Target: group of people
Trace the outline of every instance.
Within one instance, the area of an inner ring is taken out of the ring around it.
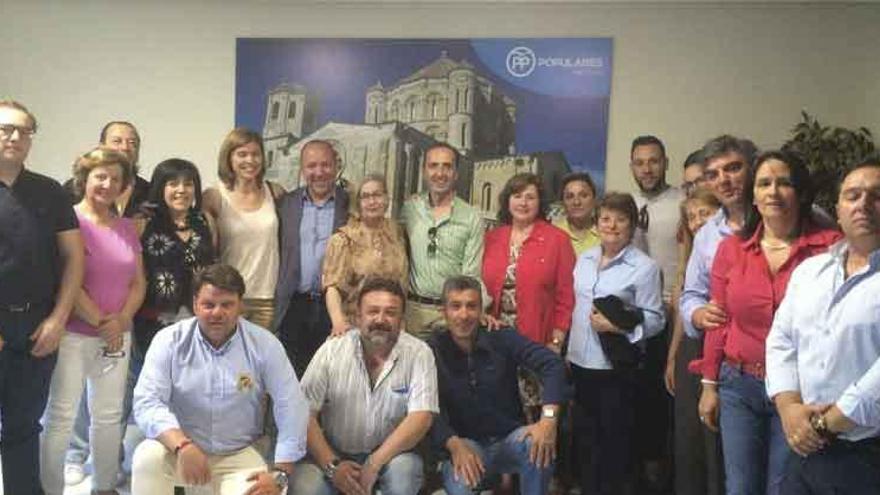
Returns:
[[[663,488],[669,450],[674,450],[675,493],[777,494],[876,493],[880,485],[880,297],[880,162],[876,157],[857,162],[841,184],[835,219],[813,203],[813,185],[803,158],[787,151],[758,152],[750,141],[725,135],[712,139],[685,160],[681,188],[667,184],[668,160],[663,142],[652,135],[635,138],[629,158],[637,193],[599,192],[588,173],[571,173],[561,183],[562,214],[548,219],[551,197],[538,174],[512,175],[501,192],[496,222],[456,195],[460,153],[441,142],[426,148],[421,169],[425,191],[406,200],[394,221],[385,177],[371,174],[349,189],[339,179],[339,159],[331,141],[313,140],[300,145],[301,187],[289,192],[266,180],[262,138],[250,129],[234,128],[220,145],[217,185],[204,190],[197,166],[177,157],[158,163],[149,182],[138,176],[140,137],[134,125],[116,120],[102,128],[99,146],[77,158],[65,188],[24,166],[37,126],[36,117],[17,101],[0,102],[0,453],[5,493],[62,493],[66,481],[82,481],[82,465],[91,452],[94,494],[115,494],[129,417],[144,435],[131,460],[132,494],[172,493],[175,486],[210,485],[216,493],[259,495],[281,493],[416,494],[437,471],[447,494],[518,488],[521,494],[550,493],[551,480],[579,485],[582,494],[623,494]]]

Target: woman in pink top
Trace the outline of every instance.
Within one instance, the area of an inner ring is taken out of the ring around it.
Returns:
[[[121,425],[123,396],[127,377],[132,319],[144,299],[146,285],[137,230],[132,220],[115,216],[114,204],[125,185],[130,182],[132,171],[131,163],[125,155],[107,148],[96,148],[78,159],[74,166],[74,186],[84,197],[75,207],[86,252],[86,267],[84,281],[59,348],[56,367],[51,382],[40,455],[43,487],[48,494],[61,495],[64,487],[63,471],[65,454],[84,387],[88,387],[87,399],[91,413],[90,444],[94,467],[93,492],[100,495],[115,494],[122,429]]]

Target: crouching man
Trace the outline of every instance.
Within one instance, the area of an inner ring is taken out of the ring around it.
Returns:
[[[308,433],[309,461],[298,466],[292,485],[293,493],[300,495],[343,493],[350,495],[369,495],[376,486],[385,495],[416,495],[423,483],[423,461],[413,450],[430,429],[434,413],[438,413],[437,380],[434,358],[428,345],[407,333],[402,333],[405,297],[399,282],[373,277],[364,281],[357,300],[357,327],[342,336],[328,340],[317,351],[303,376],[303,390],[311,406]]]
[[[292,367],[280,342],[269,332],[240,317],[245,286],[241,276],[232,266],[212,265],[198,273],[193,282],[195,317],[170,325],[156,335],[146,355],[144,366],[134,392],[134,412],[137,423],[148,438],[136,448],[133,460],[132,494],[170,494],[176,485],[210,485],[214,493],[225,495],[276,495],[286,487],[295,462],[305,455],[308,408]],[[278,431],[274,465],[270,470],[253,444],[262,436],[265,394],[271,397]]]
[[[444,488],[449,495],[469,495],[476,489],[486,488],[503,473],[519,474],[520,493],[532,495],[546,494],[553,471],[556,448],[557,420],[560,406],[566,399],[567,391],[563,361],[550,350],[527,339],[510,327],[489,333],[480,326],[482,305],[480,283],[471,277],[459,276],[446,280],[442,294],[442,311],[448,331],[436,334],[431,341],[437,364],[441,414],[435,419],[431,432],[435,444],[448,452],[450,460],[443,463]],[[517,380],[517,367],[529,368],[539,376],[543,385],[542,418],[537,422],[526,426],[520,399]]]

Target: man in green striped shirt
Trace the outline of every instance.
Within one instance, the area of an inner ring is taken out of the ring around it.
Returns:
[[[410,253],[410,290],[405,312],[406,331],[425,340],[431,336],[434,323],[443,323],[440,315],[442,288],[446,279],[453,276],[467,275],[481,280],[481,269],[484,229],[481,216],[477,209],[455,195],[455,188],[458,175],[459,153],[448,144],[438,143],[426,149],[422,173],[425,179],[427,192],[414,196],[405,203],[402,209],[401,218],[408,236]]]

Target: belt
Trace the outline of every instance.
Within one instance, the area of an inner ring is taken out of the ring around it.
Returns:
[[[440,306],[442,305],[442,301],[439,299],[426,297],[413,293],[408,294],[408,299],[416,302],[429,305]]]
[[[311,302],[320,302],[324,300],[323,294],[316,292],[306,292],[308,293],[300,292],[295,292],[290,299],[295,300],[305,300]]]
[[[765,363],[741,363],[725,357],[724,363],[733,368],[757,378],[763,380],[766,374]]]

